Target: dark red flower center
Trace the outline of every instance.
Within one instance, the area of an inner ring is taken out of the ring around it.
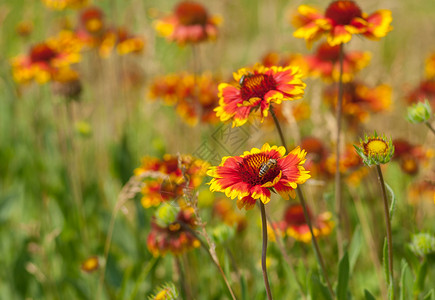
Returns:
[[[327,9],[325,15],[328,18],[334,21],[336,25],[349,25],[353,19],[362,16],[362,11],[354,1],[342,0],[338,0],[340,1],[335,1],[330,4]]]
[[[201,4],[193,2],[186,1],[178,4],[175,9],[175,14],[179,20],[180,23],[184,25],[206,25],[208,17],[208,14],[205,8]]]
[[[247,101],[252,98],[258,98],[263,99],[267,92],[272,90],[276,90],[277,84],[275,80],[271,75],[261,74],[248,74],[243,77],[240,81],[240,87],[241,96],[244,101]]]
[[[327,43],[323,43],[318,47],[317,51],[317,55],[321,60],[326,61],[332,61],[334,62],[339,60],[340,49],[340,45],[333,46],[329,46],[329,44]]]
[[[35,63],[36,62],[45,62],[49,63],[51,60],[57,56],[57,52],[45,43],[41,43],[34,46],[31,50],[30,56],[31,62]]]
[[[256,153],[258,154],[249,155],[243,158],[243,162],[239,163],[239,173],[243,181],[253,186],[257,185],[261,185],[267,182],[273,181],[276,176],[278,176],[280,169],[278,165],[270,163],[269,160],[271,159],[269,156],[263,153]],[[260,170],[262,170],[262,174],[260,176]],[[266,165],[269,162],[267,166]]]

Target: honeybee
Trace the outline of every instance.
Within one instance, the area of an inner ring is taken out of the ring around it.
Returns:
[[[246,77],[246,75],[242,75],[242,76],[239,81],[239,85],[242,86]]]
[[[259,172],[259,177],[263,177],[268,171],[274,168],[277,164],[277,160],[275,159],[269,159],[268,161],[263,163],[260,167]]]

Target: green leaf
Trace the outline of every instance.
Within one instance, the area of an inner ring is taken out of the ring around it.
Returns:
[[[400,300],[403,300],[412,299],[412,288],[414,279],[409,267],[408,262],[407,264],[406,260],[402,259],[401,264],[402,268],[401,269],[400,292]]]
[[[351,274],[352,273],[357,260],[361,250],[363,243],[363,238],[362,231],[360,226],[359,226],[355,229],[349,248],[349,256],[350,268],[349,273]]]
[[[364,290],[364,292],[365,300],[376,300],[376,299],[368,290]]]
[[[390,222],[392,221],[394,213],[396,209],[396,198],[393,189],[385,182],[384,181],[385,186],[389,192],[390,193],[391,201],[389,212],[390,218]]]
[[[418,269],[417,274],[416,280],[414,284],[414,294],[417,295],[421,293],[424,289],[424,285],[425,279],[427,275],[428,268],[428,264],[427,259],[424,259],[422,263],[420,265]]]
[[[338,282],[336,290],[337,298],[339,300],[346,300],[347,298],[347,294],[349,278],[349,260],[348,253],[346,252],[340,261],[339,265]]]
[[[333,300],[331,295],[330,294],[328,289],[320,280],[319,274],[316,271],[311,273],[309,285],[309,293],[311,297],[311,299],[322,300]]]
[[[433,300],[435,298],[434,295],[435,294],[434,289],[431,289],[423,298],[423,300]]]

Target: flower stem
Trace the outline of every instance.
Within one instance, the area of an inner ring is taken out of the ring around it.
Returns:
[[[340,44],[339,61],[339,72],[338,91],[338,95],[336,111],[336,157],[335,180],[335,211],[337,220],[337,224],[336,228],[337,232],[337,241],[339,256],[340,258],[343,254],[343,246],[342,217],[342,189],[340,167],[340,146],[341,124],[342,113],[343,91],[343,68],[344,52],[344,48],[343,44]]]
[[[384,206],[384,214],[386,226],[387,239],[388,249],[388,254],[389,274],[392,285],[393,283],[393,259],[392,240],[391,225],[389,211],[389,206],[387,197],[386,192],[385,185],[381,169],[379,165],[376,165],[376,168],[379,182],[381,186],[381,189]]]
[[[333,299],[334,297],[334,293],[327,274],[323,258],[321,254],[320,249],[318,245],[317,240],[313,232],[311,221],[308,214],[304,197],[300,185],[296,190],[299,199],[303,208],[305,218],[311,234],[312,238],[312,242],[315,252],[318,263],[322,271],[323,275],[328,287],[328,289]],[[281,142],[287,152],[287,147],[281,127],[272,107],[271,106],[270,111],[274,121],[278,132],[280,136]]]
[[[262,235],[263,239],[262,246],[262,261],[261,259],[263,276],[268,300],[272,300],[272,296],[270,288],[269,283],[267,272],[266,260],[267,244],[267,223],[265,207],[263,202],[259,201],[260,202],[260,206],[262,221]]]
[[[278,233],[274,226],[272,225],[273,223],[270,217],[271,216],[267,216],[267,219],[272,230],[276,238],[276,241],[279,249],[286,262],[289,267],[292,274],[295,279],[301,294],[302,298],[302,299],[307,300],[304,290],[300,281],[296,273],[296,271],[284,247],[282,240],[282,238]]]
[[[426,126],[435,134],[435,129],[429,122],[425,122]]]
[[[309,228],[312,238],[312,242],[315,252],[317,260],[323,274],[323,276],[326,282],[327,286],[332,298],[335,298],[335,295],[333,291],[332,286],[329,280],[323,258],[321,254],[320,249],[318,245],[316,237],[313,232],[311,220],[307,210],[305,200],[303,194],[301,190],[301,186],[296,189],[297,194],[302,206],[304,214],[305,219]]]

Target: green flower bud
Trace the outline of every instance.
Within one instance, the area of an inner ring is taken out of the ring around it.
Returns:
[[[177,216],[180,210],[180,208],[171,205],[166,203],[163,203],[158,209],[155,214],[157,224],[163,227],[165,227],[172,223],[176,221]]]
[[[431,106],[430,105],[427,99],[425,102],[419,102],[415,104],[410,107],[408,107],[407,113],[407,117],[408,121],[415,124],[416,123],[422,123],[426,122],[431,118],[432,114]]]
[[[414,234],[412,237],[412,241],[410,244],[410,248],[414,254],[418,256],[423,257],[429,254],[435,253],[435,237],[430,234],[426,233],[417,233],[419,234]]]
[[[360,146],[354,145],[354,146],[358,155],[363,159],[363,163],[368,166],[376,165],[385,164],[389,162],[394,153],[394,147],[391,139],[388,139],[384,136],[378,136],[375,130],[373,137],[365,135],[364,141],[360,139]]]
[[[178,292],[174,284],[172,283],[166,283],[160,287],[155,290],[154,295],[149,296],[148,299],[151,300],[174,300],[178,299]]]
[[[74,124],[75,130],[76,132],[83,137],[88,137],[92,135],[92,128],[90,124],[88,122],[84,121],[78,121]]]

